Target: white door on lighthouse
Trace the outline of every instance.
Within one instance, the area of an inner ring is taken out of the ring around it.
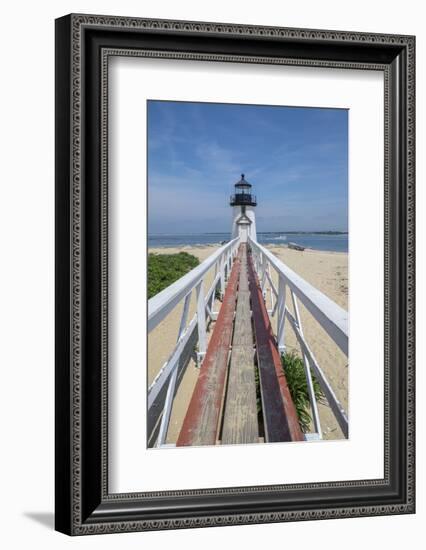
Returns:
[[[247,242],[248,230],[248,225],[241,225],[240,228],[240,236],[241,242],[245,243]]]

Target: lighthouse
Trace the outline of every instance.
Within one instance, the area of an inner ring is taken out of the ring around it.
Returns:
[[[242,242],[247,242],[248,235],[252,240],[257,241],[255,213],[254,209],[257,205],[256,198],[252,191],[252,186],[245,178],[244,174],[241,174],[241,178],[234,186],[234,193],[230,198],[230,205],[233,209],[232,235],[232,239],[239,237]]]

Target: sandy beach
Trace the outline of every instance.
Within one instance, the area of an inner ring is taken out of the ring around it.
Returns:
[[[303,252],[289,249],[285,246],[277,246],[267,245],[268,249],[298,274],[320,290],[344,309],[348,310],[348,254],[339,252],[326,252],[307,249]],[[299,302],[301,319],[306,339],[317,360],[345,409],[348,410],[348,364],[346,356],[341,352],[321,327]],[[183,305],[180,305],[150,333],[148,340],[148,381],[151,382],[171,353],[175,344]],[[175,398],[167,439],[167,443],[175,443],[199,372],[192,359],[187,368]],[[343,435],[328,405],[319,404],[319,408],[322,430],[324,439],[342,439]],[[185,246],[173,248],[150,248],[149,253],[171,254],[183,251],[192,254],[202,261],[213,253],[220,245],[208,245],[206,246]],[[295,336],[289,325],[286,325],[285,343],[288,351],[295,350],[300,356],[300,349]],[[207,275],[205,281],[205,292],[209,289],[215,273],[211,270]],[[189,320],[195,314],[195,297],[193,297],[190,306]],[[286,301],[291,312],[293,310],[289,295]],[[272,322],[275,331],[276,327],[276,318]],[[210,328],[210,335],[213,328],[213,324]]]

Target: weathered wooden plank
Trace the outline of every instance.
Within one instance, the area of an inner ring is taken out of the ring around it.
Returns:
[[[251,311],[247,267],[247,258],[244,254],[244,248],[241,260],[241,267],[239,284],[238,289],[238,294],[236,314],[234,328],[233,341],[233,345],[244,345],[253,347],[253,334],[251,324]]]
[[[241,261],[241,249],[233,266],[223,300],[201,369],[177,442],[177,446],[202,445],[212,445],[216,444],[220,422],[220,415],[222,407],[230,346],[232,335],[233,323]]]
[[[257,443],[259,438],[257,412],[254,356],[250,306],[250,298],[247,271],[247,254],[245,245],[241,245],[242,251],[241,268],[232,349],[228,380],[221,441],[222,444]]]
[[[259,443],[259,438],[256,396],[254,354],[254,350],[246,346],[233,346],[229,374],[221,440],[221,444]]]
[[[237,343],[240,345],[245,345],[253,347],[253,336],[251,324],[251,313],[250,300],[248,290],[246,293],[248,299],[239,300],[237,305],[236,318],[242,319],[242,322],[235,323],[234,332],[233,342],[233,346]]]
[[[258,364],[265,432],[265,438],[266,442],[300,441],[305,440],[300,428],[297,415],[282,367],[280,357],[269,318],[250,254],[248,261],[249,282]]]

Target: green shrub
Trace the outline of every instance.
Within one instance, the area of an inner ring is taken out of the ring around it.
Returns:
[[[199,264],[199,260],[194,256],[185,252],[181,252],[176,254],[158,254],[148,253],[148,299],[152,297],[167,287],[194,268]]]
[[[283,355],[282,360],[283,369],[286,377],[289,388],[299,419],[300,427],[304,433],[308,432],[311,423],[310,404],[309,393],[304,368],[303,359],[296,355],[294,351]],[[311,368],[311,372],[315,396],[317,401],[324,400],[324,395],[321,389],[318,381],[315,377]]]

